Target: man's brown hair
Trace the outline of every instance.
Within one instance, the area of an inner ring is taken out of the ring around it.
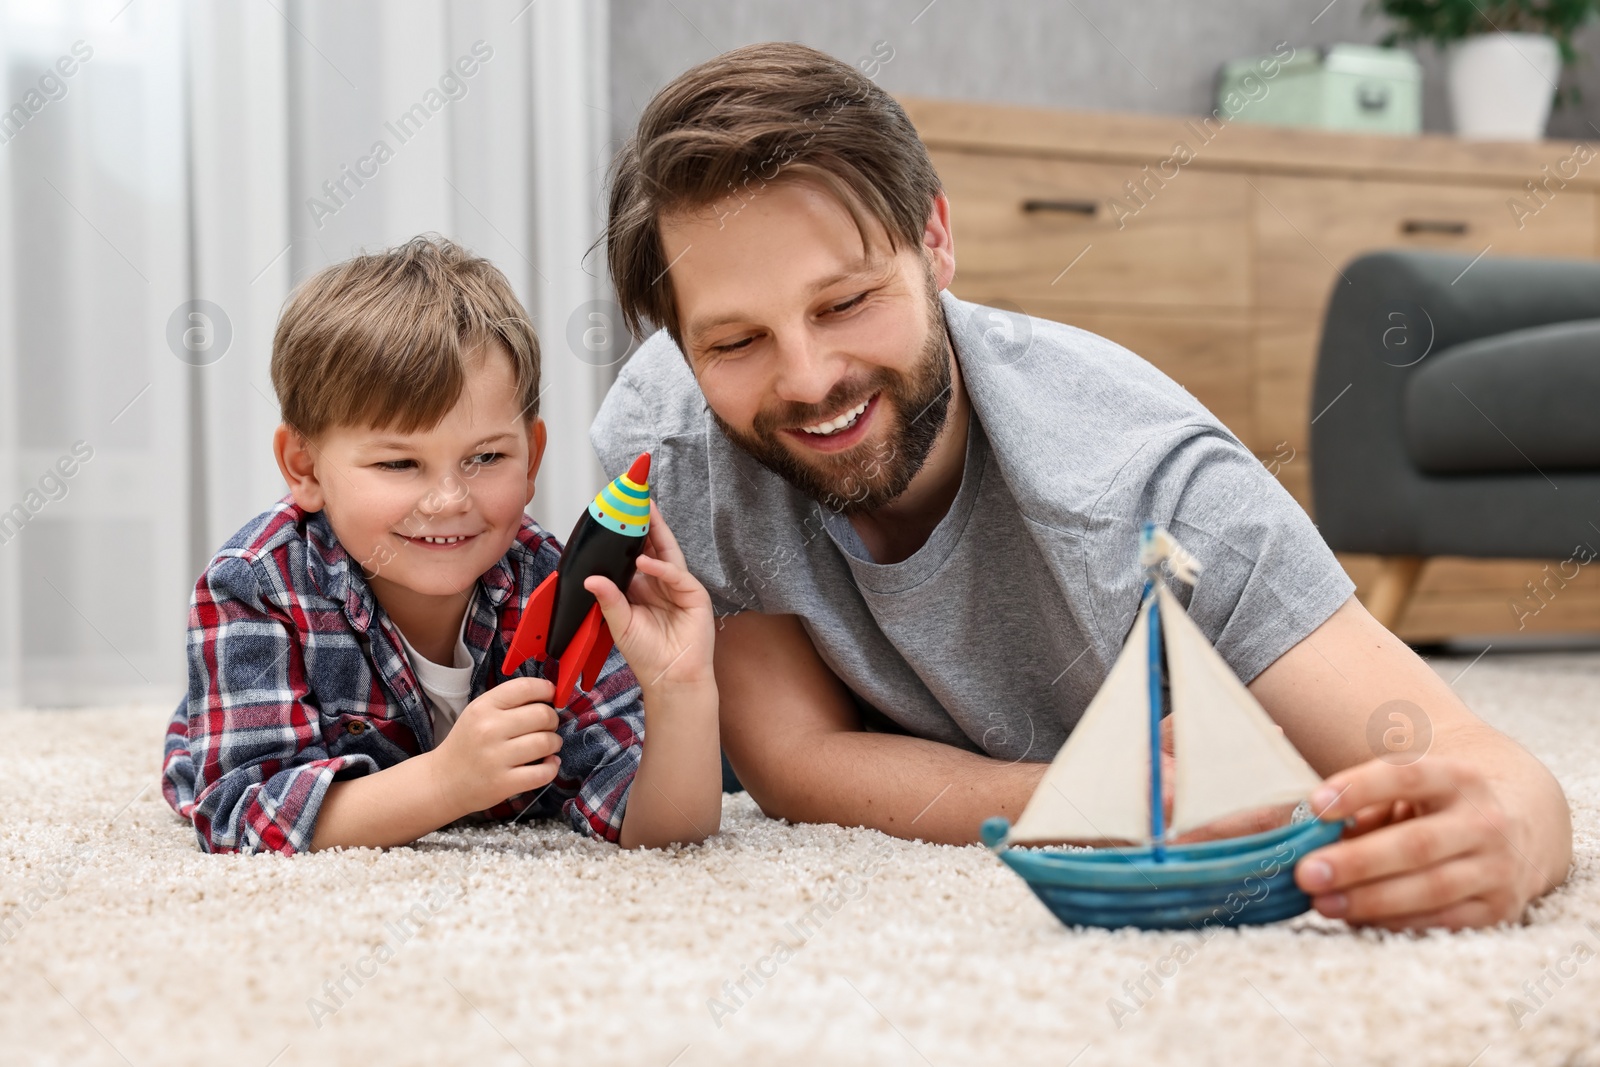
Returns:
[[[286,424],[308,438],[334,426],[367,426],[409,433],[435,426],[454,406],[465,388],[467,354],[483,343],[497,342],[511,358],[519,405],[526,421],[538,416],[540,348],[529,318],[504,275],[487,260],[438,235],[421,235],[398,247],[379,253],[361,255],[318,272],[294,292],[280,316],[273,342],[271,375]]]
[[[613,165],[606,244],[610,271],[626,325],[640,337],[646,321],[665,327],[681,347],[680,326],[658,226],[663,215],[705,208],[726,198],[723,225],[731,225],[738,208],[775,180],[807,179],[823,186],[849,210],[866,246],[871,247],[869,219],[883,227],[893,252],[902,244],[920,247],[931,206],[941,186],[924,146],[901,106],[857,68],[809,47],[791,43],[767,43],[731,50],[680,75],[653,98]]]

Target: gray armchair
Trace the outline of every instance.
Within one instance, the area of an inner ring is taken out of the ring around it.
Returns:
[[[1386,559],[1367,606],[1386,627],[1396,624],[1425,558],[1436,555],[1570,559],[1580,542],[1600,547],[1600,262],[1463,256],[1406,250],[1366,254],[1344,268],[1328,308],[1314,380],[1311,438],[1313,512],[1321,533],[1335,551],[1380,554]]]

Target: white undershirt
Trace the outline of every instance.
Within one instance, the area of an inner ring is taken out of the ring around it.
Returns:
[[[471,615],[472,604],[469,600],[455,647],[452,666],[440,665],[426,658],[414,648],[404,634],[400,633],[405,650],[431,711],[435,748],[442,742],[469,701],[473,660],[465,641],[466,624]]]

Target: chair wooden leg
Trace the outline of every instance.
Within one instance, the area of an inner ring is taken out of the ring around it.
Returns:
[[[1364,604],[1372,616],[1386,628],[1393,631],[1401,619],[1425,562],[1425,556],[1384,556],[1380,561],[1380,568]]]

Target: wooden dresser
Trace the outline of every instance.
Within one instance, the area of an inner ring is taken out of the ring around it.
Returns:
[[[954,292],[966,299],[1014,307],[1100,333],[1137,352],[1189,389],[1246,443],[1309,510],[1311,382],[1323,315],[1340,268],[1361,253],[1387,247],[1424,247],[1476,254],[1594,258],[1600,254],[1600,154],[1580,163],[1573,142],[1473,143],[1442,136],[1399,138],[1202,121],[1200,117],[1074,112],[908,98],[902,100],[927,146],[951,200],[957,253]],[[1394,629],[1414,643],[1517,631],[1512,605],[1541,574],[1545,560],[1472,560],[1443,557],[1430,560]],[[1524,633],[1600,632],[1600,568],[1586,568],[1536,616],[1527,618]],[[1365,600],[1378,567],[1374,557],[1340,555]],[[1547,181],[1552,192],[1536,197],[1526,183]]]

